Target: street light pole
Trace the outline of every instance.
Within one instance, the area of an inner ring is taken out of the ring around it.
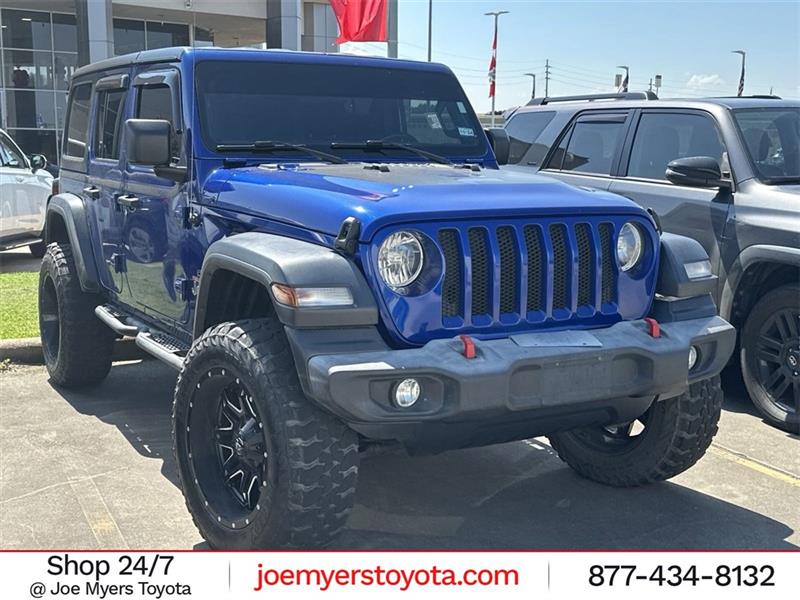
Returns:
[[[432,6],[433,0],[429,0],[428,5],[428,38],[427,59],[430,63],[432,59]]]
[[[497,81],[496,72],[497,52],[496,48],[498,39],[498,20],[501,15],[506,14],[510,11],[496,11],[484,13],[486,17],[491,15],[494,19],[494,27],[493,50],[492,60],[490,72],[490,79],[493,83],[492,91],[491,114],[491,126],[495,128],[495,105]]]
[[[526,73],[523,75],[532,77],[532,85],[531,100],[535,99],[536,89],[536,75],[533,73]]]
[[[746,52],[743,50],[736,50],[731,53],[740,54],[742,58],[741,61],[741,71],[739,83],[737,92],[737,96],[742,96],[744,90],[745,68],[745,62]]]
[[[618,69],[623,69],[625,72],[625,76],[619,89],[618,88],[618,92],[622,92],[624,93],[628,92],[629,78],[629,67],[624,65],[620,65],[622,66],[617,66]]]

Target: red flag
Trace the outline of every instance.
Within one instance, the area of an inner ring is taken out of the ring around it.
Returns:
[[[338,45],[348,41],[388,41],[387,24],[387,10],[388,0],[330,0],[330,4],[335,14],[339,27],[340,34],[336,41]]]
[[[497,31],[495,28],[492,49],[492,54],[489,66],[489,96],[490,98],[495,96],[496,70],[496,60],[497,38]]]

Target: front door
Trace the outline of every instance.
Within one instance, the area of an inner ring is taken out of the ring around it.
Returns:
[[[122,244],[126,258],[126,294],[130,303],[139,310],[173,322],[174,327],[181,328],[188,323],[189,315],[188,307],[192,292],[194,269],[188,266],[183,250],[188,240],[185,209],[188,205],[188,185],[157,174],[153,167],[128,164],[126,168],[127,184],[125,194],[128,205],[125,209],[122,236]],[[182,122],[179,105],[180,75],[175,68],[144,68],[134,79],[134,118],[168,120],[172,125],[172,164],[182,166],[187,164],[187,153],[182,146]]]
[[[620,168],[623,176],[613,182],[609,190],[630,198],[645,208],[651,208],[657,213],[665,231],[693,238],[702,244],[711,258],[714,272],[718,272],[720,256],[718,241],[722,238],[731,202],[731,192],[725,189],[688,187],[675,185],[666,180],[665,173],[668,162],[677,158],[697,156],[711,156],[719,162],[724,173],[728,171],[726,151],[713,117],[702,111],[687,111],[643,110],[636,128],[626,168]]]

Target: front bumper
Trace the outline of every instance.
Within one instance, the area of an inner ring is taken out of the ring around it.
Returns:
[[[662,324],[660,338],[651,337],[646,321],[621,322],[606,329],[529,333],[491,340],[475,340],[477,357],[465,359],[461,339],[433,340],[421,348],[312,356],[308,361],[308,391],[314,399],[368,438],[400,440],[410,447],[435,450],[485,444],[539,435],[595,423],[607,424],[631,420],[644,412],[655,399],[669,398],[684,393],[690,383],[718,374],[730,357],[735,343],[735,329],[717,315]],[[418,379],[423,394],[412,408],[395,408],[391,400],[395,384],[409,376]],[[699,349],[699,360],[690,373],[688,367],[689,348],[693,345]]]

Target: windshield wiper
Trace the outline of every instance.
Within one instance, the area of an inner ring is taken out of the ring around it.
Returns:
[[[334,142],[329,147],[333,149],[355,149],[367,151],[379,151],[397,149],[411,152],[428,159],[431,161],[439,164],[452,165],[453,163],[447,158],[410,145],[397,142],[389,142],[378,140],[366,140],[368,141],[355,143],[339,142]]]
[[[765,183],[774,185],[785,184],[800,183],[800,176],[794,175],[796,176],[775,176],[763,178]]]
[[[276,141],[264,140],[246,144],[218,144],[215,149],[219,152],[237,152],[268,153],[282,151],[299,151],[334,164],[347,164],[348,161],[336,155],[312,148],[305,145]]]

